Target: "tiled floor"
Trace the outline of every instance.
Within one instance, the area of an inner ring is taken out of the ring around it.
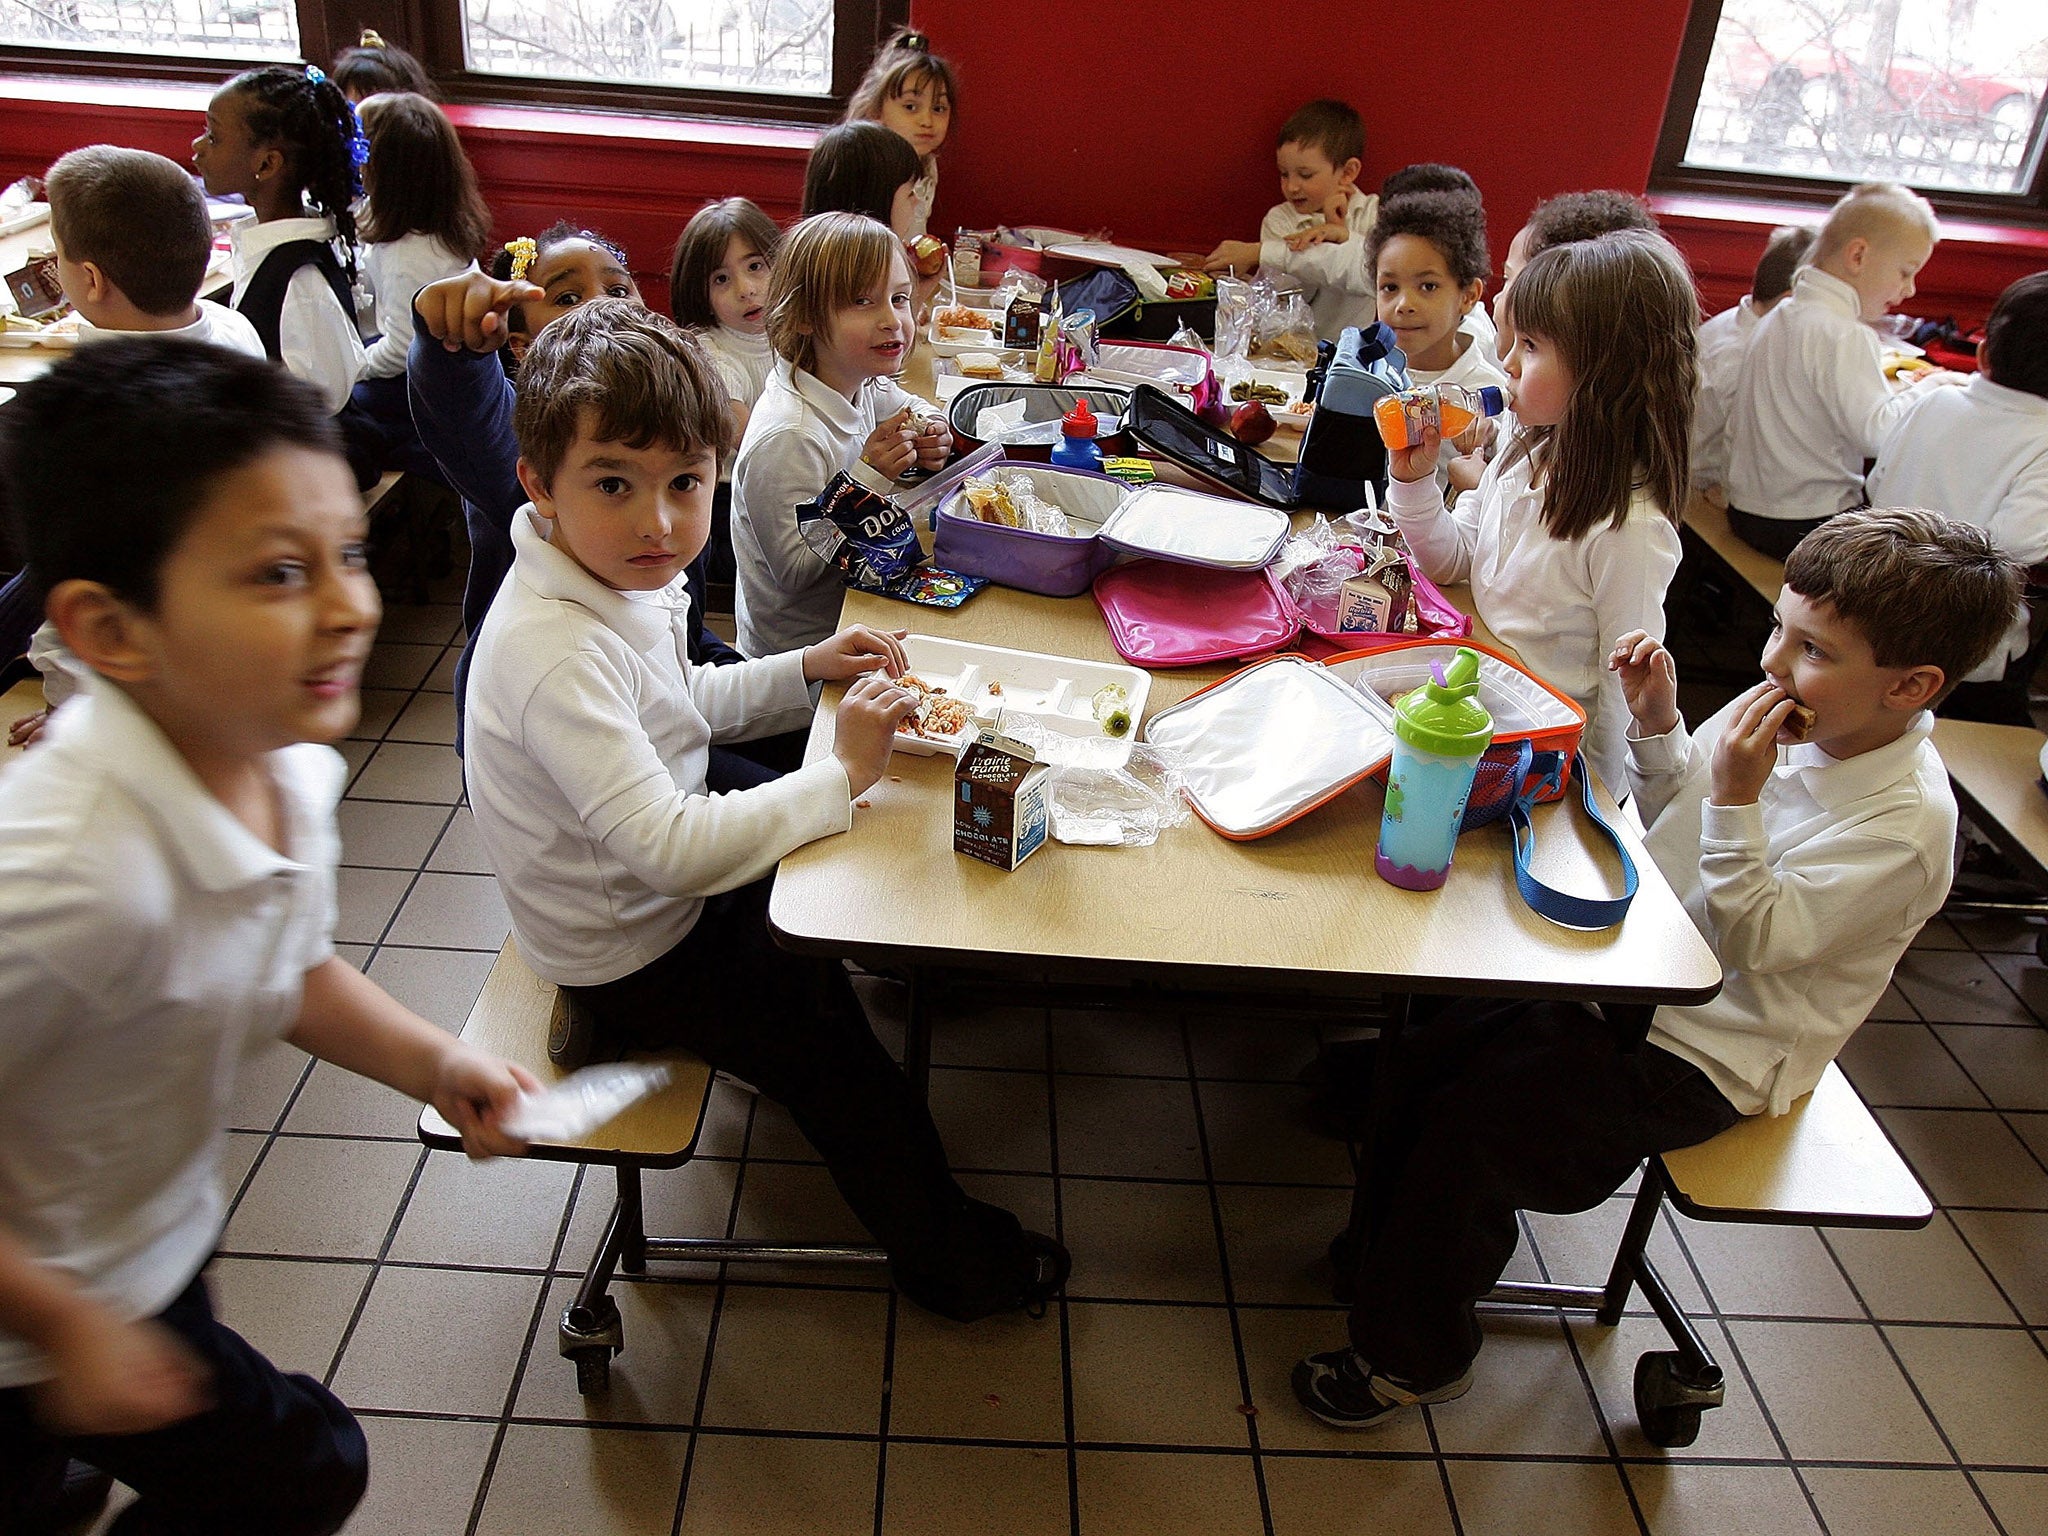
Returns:
[[[905,1306],[862,1271],[729,1278],[679,1270],[617,1287],[629,1340],[607,1397],[584,1401],[554,1349],[555,1318],[590,1251],[610,1193],[603,1176],[553,1164],[473,1165],[417,1146],[410,1105],[282,1048],[248,1074],[231,1139],[234,1208],[213,1273],[226,1315],[282,1363],[327,1378],[366,1420],[376,1471],[352,1536],[661,1536],[671,1533],[1305,1533],[1829,1533],[1833,1536],[2037,1536],[2048,1523],[2048,1260],[2048,984],[2026,926],[1977,920],[1933,925],[1844,1062],[1943,1206],[1931,1228],[1912,1234],[1705,1226],[1666,1218],[1653,1251],[1730,1369],[1729,1396],[1688,1451],[1657,1453],[1635,1431],[1629,1386],[1635,1355],[1663,1341],[1646,1312],[1611,1330],[1542,1313],[1495,1317],[1471,1395],[1368,1437],[1328,1433],[1297,1411],[1285,1381],[1295,1358],[1343,1337],[1320,1251],[1346,1212],[1346,1151],[1303,1131],[1293,1076],[1317,1045],[1308,1026],[1259,1018],[1123,1018],[1016,1009],[943,1018],[935,1041],[934,1107],[966,1182],[1068,1240],[1078,1266],[1067,1302],[1046,1317],[952,1327]],[[508,924],[460,797],[449,693],[458,610],[442,605],[389,615],[343,815],[342,935],[351,956],[413,1007],[452,1027],[464,1017]],[[651,1229],[832,1238],[856,1229],[783,1113],[721,1083],[702,1158],[647,1185]],[[1602,1275],[1626,1205],[1621,1199],[1581,1218],[1531,1217],[1513,1273],[1583,1281]],[[882,985],[865,992],[885,1039],[897,1028],[896,997]]]

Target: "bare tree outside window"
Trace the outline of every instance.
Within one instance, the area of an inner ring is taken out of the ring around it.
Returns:
[[[2048,5],[2041,0],[1724,0],[1684,157],[1685,165],[1848,180],[1893,179],[1930,189],[1990,193],[2025,192],[2041,149],[2044,96],[2048,96]]]
[[[299,54],[298,20],[291,0],[0,0],[0,44],[27,44],[54,47],[206,57],[293,59]]]
[[[465,0],[464,13],[470,68],[489,73],[826,95],[832,87],[834,0]]]

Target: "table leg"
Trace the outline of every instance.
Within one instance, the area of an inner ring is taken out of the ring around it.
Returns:
[[[913,965],[908,970],[906,1022],[903,1065],[905,1073],[919,1098],[928,1100],[931,1057],[931,1024],[928,1002],[929,984],[921,967]]]
[[[1357,1179],[1348,1231],[1351,1252],[1362,1254],[1368,1249],[1382,1219],[1388,1195],[1385,1172],[1392,1165],[1395,1122],[1392,1112],[1396,1057],[1402,1037],[1410,1022],[1413,995],[1403,994],[1387,998],[1387,1019],[1381,1027],[1375,1055],[1367,1137],[1363,1144],[1364,1164]]]

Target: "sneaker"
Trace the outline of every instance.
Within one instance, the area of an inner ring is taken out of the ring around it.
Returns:
[[[1468,1391],[1473,1381],[1469,1370],[1443,1386],[1419,1392],[1375,1373],[1355,1348],[1347,1348],[1307,1357],[1295,1366],[1291,1380],[1296,1397],[1312,1416],[1332,1428],[1352,1430],[1372,1427],[1405,1408],[1453,1400]]]

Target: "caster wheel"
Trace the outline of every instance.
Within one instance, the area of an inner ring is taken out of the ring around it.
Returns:
[[[1650,1352],[1639,1357],[1634,1374],[1634,1398],[1640,1430],[1649,1443],[1660,1448],[1677,1448],[1692,1445],[1698,1437],[1703,1409],[1714,1404],[1700,1402],[1700,1393],[1679,1379],[1676,1369],[1681,1357],[1673,1352]]]
[[[576,1350],[570,1357],[575,1364],[578,1393],[583,1396],[603,1395],[609,1390],[611,1350],[607,1345]]]

